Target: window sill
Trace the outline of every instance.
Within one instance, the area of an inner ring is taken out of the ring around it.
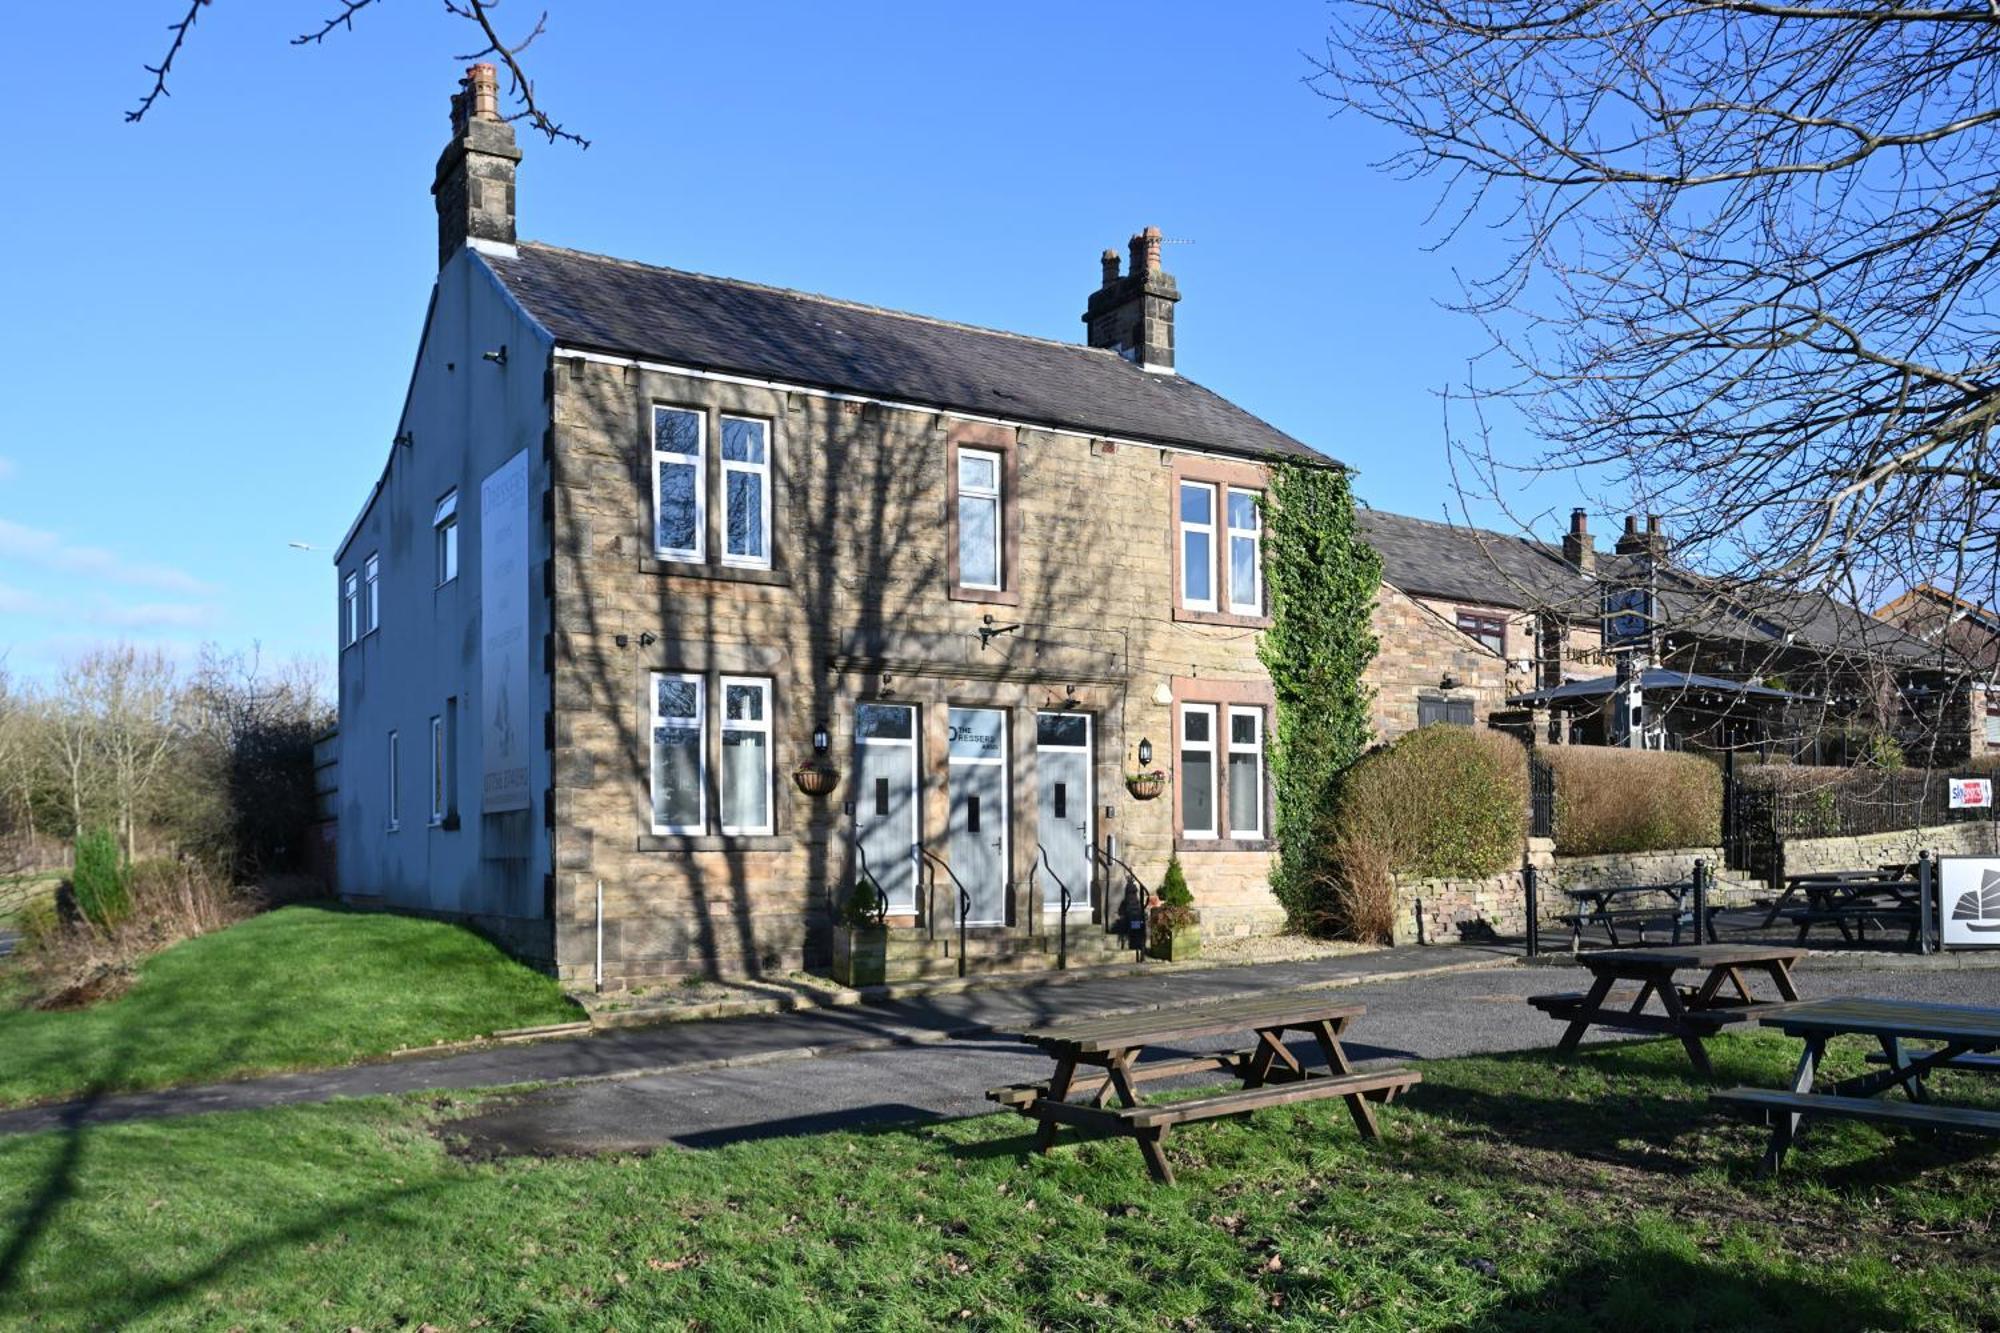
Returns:
[[[1176,605],[1172,611],[1172,620],[1176,622],[1208,624],[1233,627],[1254,628],[1268,628],[1273,623],[1268,615],[1248,615],[1226,612],[1191,609]]]
[[[428,821],[426,827],[433,830],[446,831],[456,831],[461,827],[459,818],[455,813],[442,818]]]
[[[971,588],[951,584],[947,589],[948,600],[978,604],[1018,607],[1021,603],[1019,590]]]
[[[1275,852],[1276,843],[1269,839],[1217,838],[1201,838],[1191,839],[1176,835],[1174,842],[1174,851],[1183,853],[1202,852]]]
[[[776,852],[791,850],[793,840],[787,835],[743,835],[643,834],[638,836],[635,850],[642,853],[739,852]]]
[[[637,567],[641,573],[660,576],[787,587],[792,583],[788,573],[777,568],[725,565],[665,560],[651,556],[640,556]]]

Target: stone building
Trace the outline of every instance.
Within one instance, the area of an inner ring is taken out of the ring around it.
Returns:
[[[743,975],[825,963],[836,913],[859,879],[879,888],[912,971],[932,969],[962,915],[985,964],[1035,964],[1069,892],[1074,951],[1099,947],[1127,866],[1150,886],[1177,852],[1211,935],[1269,930],[1282,916],[1269,892],[1271,685],[1255,654],[1265,608],[1258,501],[1273,461],[1336,464],[1176,371],[1176,282],[1162,270],[1156,229],[1103,256],[1100,284],[1085,297],[1086,344],[1053,342],[518,240],[513,132],[497,115],[491,68],[472,67],[435,180],[441,267],[390,459],[338,554],[342,746],[338,868],[345,897],[471,920],[570,981],[612,984],[698,972]],[[1158,767],[1172,776],[1163,798],[1128,794],[1127,775]],[[799,767],[840,775],[830,795],[808,795]]]

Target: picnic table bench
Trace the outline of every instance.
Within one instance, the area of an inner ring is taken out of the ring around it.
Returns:
[[[1573,1052],[1590,1026],[1679,1037],[1697,1071],[1708,1077],[1714,1073],[1701,1041],[1773,1004],[1800,999],[1790,969],[1805,952],[1797,948],[1739,944],[1700,943],[1680,947],[1596,950],[1578,954],[1578,962],[1594,976],[1589,991],[1529,996],[1530,1005],[1569,1024],[1556,1048],[1561,1055]],[[1745,973],[1764,972],[1778,993],[1779,1002],[1760,1001],[1753,995]],[[1682,988],[1674,979],[1682,970],[1704,973],[1699,983]],[[1646,1013],[1647,1001],[1657,997],[1662,1013]],[[1620,982],[1636,984],[1636,988],[1613,993]]]
[[[1918,886],[1917,871],[1911,866],[1892,864],[1869,869],[1812,872],[1785,876],[1783,891],[1772,903],[1762,924],[1768,929],[1782,916],[1791,917],[1801,909],[1792,905],[1794,898],[1804,895],[1804,907],[1815,912],[1829,912],[1855,900],[1885,893],[1894,896],[1899,902],[1914,904]]]
[[[1422,1076],[1404,1067],[1357,1073],[1340,1042],[1343,1033],[1365,1006],[1335,1001],[1319,991],[1246,998],[1062,1023],[1018,1034],[1056,1061],[1051,1079],[990,1089],[987,1098],[1038,1122],[1036,1151],[1049,1152],[1062,1124],[1135,1138],[1153,1180],[1171,1184],[1174,1176],[1163,1151],[1170,1130],[1177,1125],[1254,1111],[1265,1107],[1333,1097],[1343,1098],[1362,1136],[1380,1137],[1372,1103],[1387,1103]],[[1242,1086],[1221,1093],[1170,1102],[1149,1102],[1140,1097],[1141,1084],[1206,1070],[1229,1072]],[[1142,1061],[1144,1050],[1241,1032],[1255,1033],[1255,1043],[1244,1049]],[[1311,1035],[1325,1068],[1311,1068],[1284,1044],[1288,1031]]]
[[[1987,1060],[2000,1046],[2000,1010],[1880,999],[1844,997],[1799,1003],[1756,1015],[1755,1021],[1804,1040],[1804,1050],[1789,1089],[1737,1088],[1711,1095],[1713,1101],[1770,1124],[1773,1133],[1762,1164],[1765,1171],[1776,1172],[1809,1116],[1858,1118],[1929,1130],[1952,1130],[2000,1136],[2000,1111],[1942,1105],[1933,1102],[1927,1080],[1933,1070],[1952,1067],[1993,1067]],[[1813,1090],[1827,1041],[1843,1033],[1873,1037],[1880,1046],[1878,1062],[1888,1067],[1834,1083],[1831,1093]],[[1903,1103],[1883,1100],[1881,1095],[1899,1086],[1906,1094]],[[1905,1039],[1931,1043],[1929,1050],[1905,1050]]]
[[[1621,946],[1620,926],[1635,930],[1643,946],[1649,929],[1670,928],[1672,944],[1680,944],[1683,924],[1693,925],[1698,941],[1705,925],[1712,935],[1712,923],[1695,923],[1696,884],[1690,881],[1680,883],[1563,888],[1576,910],[1557,917],[1571,928],[1571,952],[1580,949],[1583,929],[1587,926],[1603,926],[1613,947]],[[1624,905],[1648,894],[1671,898],[1671,903]]]

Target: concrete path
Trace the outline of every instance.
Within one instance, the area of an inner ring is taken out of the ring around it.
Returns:
[[[627,1078],[827,1055],[909,1046],[1036,1026],[1064,1017],[1138,1010],[1215,998],[1312,986],[1343,986],[1385,976],[1505,965],[1517,955],[1509,949],[1456,946],[1397,949],[1303,962],[1225,967],[973,989],[863,1006],[683,1023],[472,1051],[147,1093],[112,1095],[0,1113],[0,1135],[130,1120],[404,1092]]]
[[[993,1109],[983,1096],[987,1087],[1048,1077],[1051,1062],[1009,1040],[985,1038],[847,1055],[808,1062],[652,1076],[540,1091],[453,1126],[475,1155],[646,1150],[670,1144],[696,1149],[746,1139],[809,1133],[859,1124],[903,1123],[976,1114]],[[1547,968],[1513,967],[1362,984],[1342,991],[1341,999],[1364,1003],[1369,1012],[1353,1025],[1345,1044],[1356,1061],[1429,1059],[1553,1046],[1562,1026],[1523,1003],[1524,996],[1567,987],[1570,976]],[[1850,994],[1991,1006],[2000,1005],[2000,970],[1859,970],[1840,960],[1808,960],[1797,973],[1806,996]],[[1213,1082],[1214,1075],[1195,1075],[1187,1082]]]

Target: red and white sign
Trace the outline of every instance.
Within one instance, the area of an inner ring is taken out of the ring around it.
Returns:
[[[1986,778],[1951,778],[1949,782],[1949,804],[1952,809],[1971,808],[1991,808],[1994,802],[1993,780]]]

